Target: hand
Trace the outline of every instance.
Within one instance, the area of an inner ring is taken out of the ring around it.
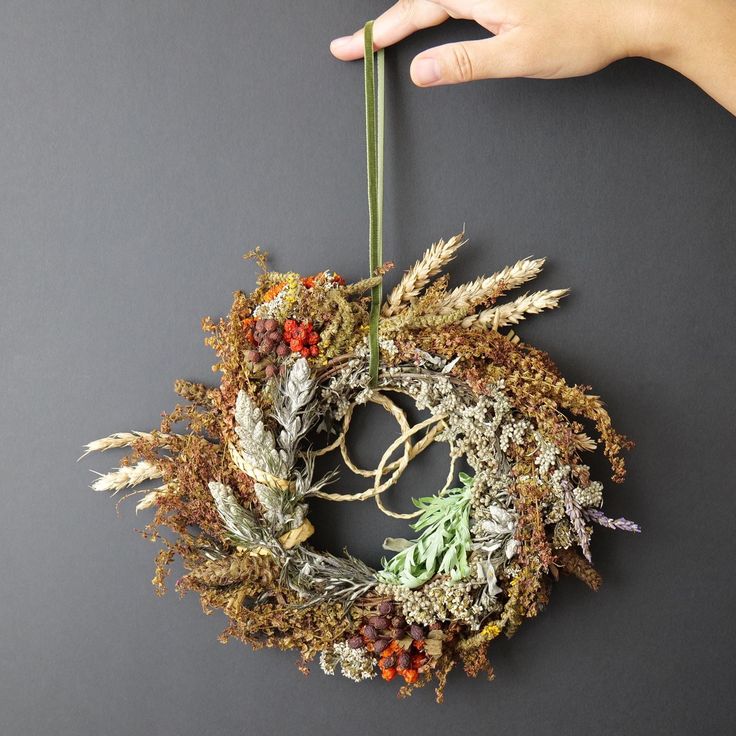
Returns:
[[[658,3],[653,0],[400,0],[374,22],[374,43],[377,49],[392,45],[416,31],[440,24],[450,17],[474,20],[495,35],[487,39],[452,43],[423,51],[412,61],[411,74],[414,83],[422,87],[504,77],[562,78],[592,73],[623,57],[645,54]],[[363,57],[362,29],[349,36],[334,40],[329,48],[339,60],[353,60]]]

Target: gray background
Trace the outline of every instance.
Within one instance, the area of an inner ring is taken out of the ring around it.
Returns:
[[[441,41],[483,35],[471,24],[456,23],[420,34],[389,54],[385,254],[404,269],[432,241],[466,226],[473,243],[454,267],[456,282],[532,254],[550,257],[541,286],[574,288],[563,308],[522,326],[521,335],[551,352],[571,381],[590,382],[607,400],[619,427],[637,440],[628,483],[608,490],[607,509],[642,522],[643,536],[597,532],[593,551],[606,583],[597,595],[569,578],[556,587],[550,607],[512,640],[494,643],[495,683],[452,676],[445,706],[435,707],[430,687],[404,702],[393,698],[394,686],[300,675],[293,654],[218,645],[222,616],[203,617],[195,597],[157,599],[149,586],[154,548],[133,533],[145,520],[88,490],[91,468],[104,471],[118,459],[112,455],[74,464],[82,443],[117,430],[152,428],[176,400],[171,387],[176,376],[211,381],[211,356],[198,331],[201,316],[226,312],[233,289],[253,287],[253,269],[239,257],[257,243],[274,252],[274,266],[310,273],[329,266],[354,279],[365,274],[367,227],[360,64],[340,65],[328,54],[328,42],[381,11],[382,2],[122,0],[118,2],[5,0],[0,9],[0,349],[2,492],[0,496],[0,732],[3,736],[388,733],[719,734],[732,733],[734,562],[733,416],[736,120],[678,74],[641,60],[624,61],[590,78],[554,82],[515,80],[431,90],[414,89],[407,68],[415,52]],[[375,562],[383,535],[403,531],[368,506],[315,507],[319,543],[336,550],[343,545]],[[426,491],[426,474],[444,474],[444,458],[436,454],[410,477],[392,503]],[[364,416],[363,440],[394,429]],[[367,463],[380,447],[357,453]]]

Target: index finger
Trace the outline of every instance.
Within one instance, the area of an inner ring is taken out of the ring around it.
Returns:
[[[418,30],[438,25],[448,19],[448,14],[442,7],[425,0],[400,0],[375,20],[373,29],[374,49],[381,49],[398,42]],[[348,61],[362,58],[364,54],[363,45],[363,28],[350,35],[333,40],[330,45],[331,52],[338,59]]]

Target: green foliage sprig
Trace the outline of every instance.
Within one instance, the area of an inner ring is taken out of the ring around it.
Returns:
[[[423,512],[411,527],[416,531],[423,531],[419,538],[411,542],[389,560],[382,559],[383,570],[378,573],[380,580],[390,584],[399,584],[411,588],[417,588],[438,574],[448,575],[457,582],[469,575],[468,557],[472,544],[469,520],[473,478],[462,472],[459,477],[462,485],[442,495],[413,499],[413,504]]]

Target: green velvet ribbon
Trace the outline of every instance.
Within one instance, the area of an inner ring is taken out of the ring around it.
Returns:
[[[369,20],[364,26],[364,76],[367,166],[367,180],[369,215],[369,258],[370,276],[377,275],[383,262],[382,247],[383,168],[384,130],[384,53],[382,49],[374,55],[373,44],[373,21]],[[378,331],[382,297],[382,287],[380,283],[371,291],[371,307],[369,327],[369,342],[370,352],[369,365],[370,385],[376,386],[378,377],[379,363],[379,350]]]

